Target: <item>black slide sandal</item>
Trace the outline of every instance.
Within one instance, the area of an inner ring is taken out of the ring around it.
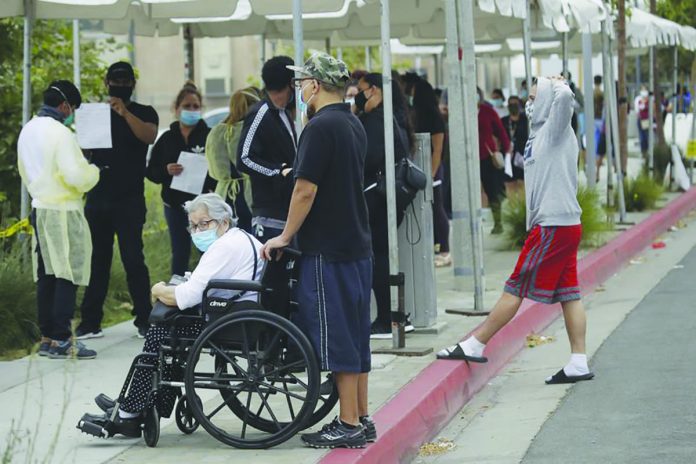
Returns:
[[[545,383],[549,385],[558,384],[572,384],[577,382],[582,381],[590,380],[594,378],[594,373],[590,373],[582,375],[576,376],[567,376],[562,368],[549,379],[545,380]]]
[[[485,363],[489,360],[484,356],[478,357],[466,355],[463,350],[458,343],[453,350],[446,348],[447,353],[446,355],[436,354],[437,359],[452,360],[461,360],[469,362],[481,363]]]

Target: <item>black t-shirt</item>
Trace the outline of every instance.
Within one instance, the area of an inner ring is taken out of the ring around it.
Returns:
[[[371,254],[371,240],[367,208],[363,192],[363,175],[367,144],[366,134],[360,121],[351,113],[348,105],[340,103],[326,106],[317,112],[304,129],[300,138],[294,171],[296,179],[300,178],[316,184],[318,188],[313,205],[298,234],[299,249],[307,255],[323,255],[328,261],[348,261],[369,258]]]
[[[435,113],[431,114],[417,114],[416,121],[416,133],[429,133],[431,134],[444,133],[446,128],[444,121],[442,117],[439,113]]]
[[[137,138],[123,117],[111,110],[111,121],[112,148],[92,150],[91,161],[101,169],[99,183],[87,194],[87,201],[89,206],[109,206],[120,203],[125,200],[144,198],[144,183],[148,145]],[[144,122],[158,125],[159,121],[158,115],[153,107],[139,104],[135,102],[128,102],[127,107],[128,111]]]

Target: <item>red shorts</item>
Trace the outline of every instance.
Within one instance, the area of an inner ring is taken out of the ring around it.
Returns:
[[[582,225],[566,226],[552,226],[544,227],[536,225],[530,232],[519,257],[514,271],[506,283],[505,292],[524,298],[547,304],[581,299],[577,273],[577,253],[582,233]]]

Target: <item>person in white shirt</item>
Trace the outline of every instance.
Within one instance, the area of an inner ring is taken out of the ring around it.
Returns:
[[[71,326],[76,300],[77,287],[87,285],[90,277],[92,248],[90,231],[83,212],[83,195],[97,184],[100,170],[86,160],[72,131],[68,128],[74,120],[75,111],[81,104],[81,92],[68,80],[58,80],[51,83],[43,93],[43,104],[37,115],[23,127],[18,140],[18,167],[23,182],[32,198],[31,222],[35,232],[33,236],[32,258],[37,286],[37,308],[41,338],[38,355],[57,359],[71,358],[92,359],[98,353],[88,349],[80,342],[73,343]]]
[[[264,264],[261,253],[261,243],[251,235],[238,228],[231,207],[216,193],[206,193],[198,196],[184,205],[189,221],[189,230],[194,244],[203,254],[198,264],[186,282],[173,286],[160,282],[152,287],[152,298],[170,306],[175,306],[182,310],[200,305],[208,282],[215,279],[260,280]],[[136,369],[128,392],[114,420],[114,432],[131,437],[139,437],[141,432],[142,413],[147,406],[146,402],[152,387],[152,374],[150,370]],[[157,353],[161,342],[169,335],[171,328],[151,325],[146,334],[143,353]],[[258,301],[258,292],[242,292],[227,290],[211,290],[207,296],[219,298],[233,298],[237,301]],[[165,417],[172,411],[176,398],[175,390],[165,388],[157,395],[158,408]],[[203,329],[202,321],[177,328],[178,336],[196,338]],[[102,416],[92,416],[90,421],[99,424],[107,423],[108,418],[106,414]]]

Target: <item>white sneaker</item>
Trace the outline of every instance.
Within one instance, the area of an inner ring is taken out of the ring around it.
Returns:
[[[78,340],[83,340],[97,338],[103,338],[104,334],[102,330],[100,328],[99,330],[90,332],[83,332],[79,330],[76,331],[75,334],[74,338]]]

